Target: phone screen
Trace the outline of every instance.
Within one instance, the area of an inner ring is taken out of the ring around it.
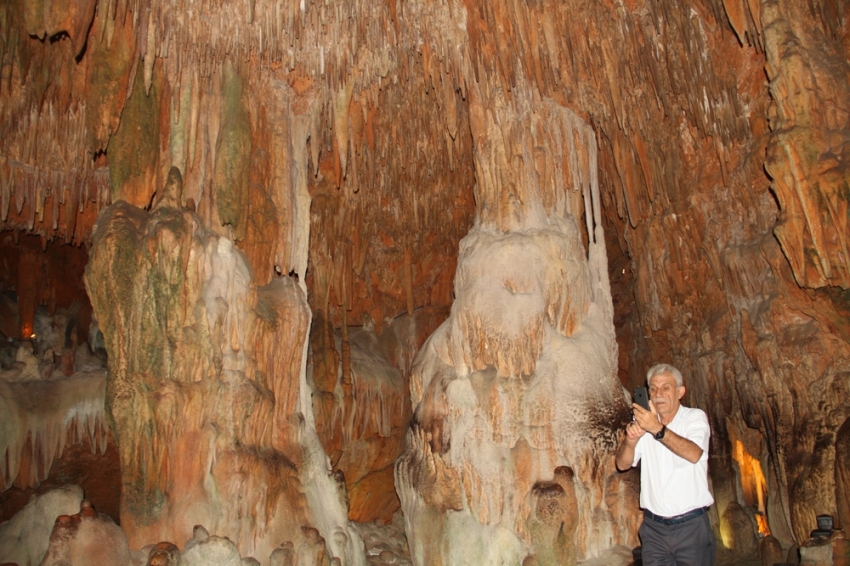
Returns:
[[[634,396],[634,402],[640,405],[645,409],[649,411],[650,409],[647,391],[647,387],[636,387],[633,392]]]

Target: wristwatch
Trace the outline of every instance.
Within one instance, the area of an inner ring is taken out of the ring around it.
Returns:
[[[654,438],[659,441],[663,439],[665,435],[665,433],[667,429],[666,425],[662,425],[662,427],[658,432],[654,434]]]

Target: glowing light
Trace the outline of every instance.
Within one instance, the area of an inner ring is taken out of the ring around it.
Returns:
[[[766,511],[766,503],[767,489],[765,477],[759,460],[753,457],[744,447],[743,443],[736,439],[734,445],[732,456],[739,466],[741,477],[741,485],[743,492],[744,503],[748,506],[757,509],[756,518],[760,535],[765,536],[770,534]]]
[[[20,331],[20,336],[22,339],[26,339],[26,337],[30,337],[34,335],[34,330],[32,321],[23,321],[20,327],[21,333]]]

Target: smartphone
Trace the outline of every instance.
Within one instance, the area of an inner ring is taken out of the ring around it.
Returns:
[[[636,387],[633,392],[634,402],[640,405],[649,412],[650,410],[648,395],[646,387]]]

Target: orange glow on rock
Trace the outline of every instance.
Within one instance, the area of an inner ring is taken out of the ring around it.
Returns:
[[[734,445],[732,456],[739,466],[741,477],[741,485],[743,492],[744,502],[747,506],[757,509],[756,519],[759,533],[763,536],[770,534],[766,512],[766,505],[767,485],[760,461],[751,455],[746,449],[741,441],[736,439]]]

